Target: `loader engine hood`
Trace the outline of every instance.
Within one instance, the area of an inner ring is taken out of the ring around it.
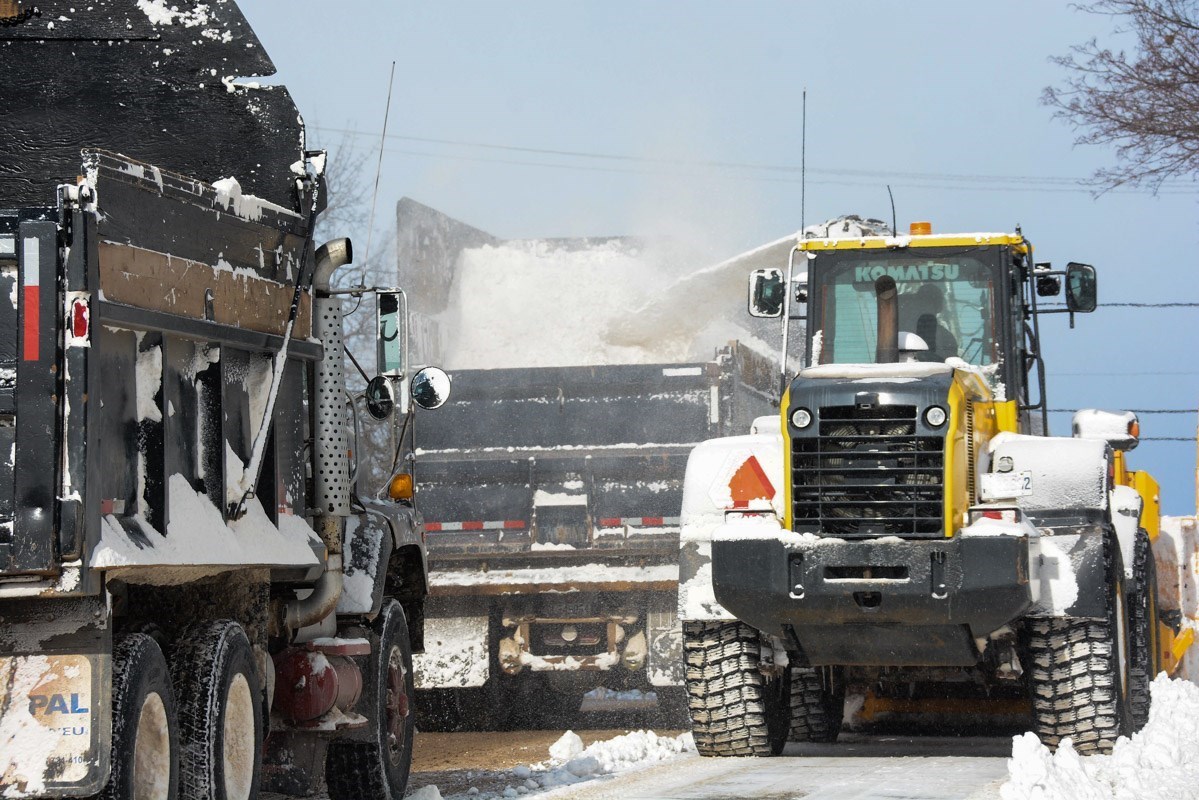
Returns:
[[[791,384],[784,407],[784,428],[787,437],[788,527],[797,532],[850,539],[886,536],[910,538],[938,538],[945,535],[947,434],[958,423],[950,402],[956,379],[953,367],[938,363],[894,363],[890,364],[828,365],[803,370]]]

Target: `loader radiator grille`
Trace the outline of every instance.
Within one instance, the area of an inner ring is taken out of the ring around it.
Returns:
[[[917,435],[917,408],[913,406],[833,406],[820,408],[815,436],[796,436],[792,442],[793,529],[837,536],[857,537],[882,535],[938,537],[942,532],[943,468],[943,437]]]

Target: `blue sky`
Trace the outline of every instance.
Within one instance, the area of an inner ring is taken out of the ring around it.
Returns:
[[[310,126],[310,145],[335,146],[347,130],[358,131],[364,146],[378,146],[392,61],[397,62],[389,133],[383,169],[378,215],[388,219],[396,199],[405,194],[504,238],[665,233],[696,238],[715,262],[800,227],[801,95],[808,92],[806,222],[848,213],[890,218],[887,183],[895,194],[899,225],[928,218],[936,231],[1011,230],[1018,222],[1037,248],[1038,260],[1092,262],[1100,271],[1100,302],[1199,300],[1194,272],[1199,239],[1199,186],[1176,184],[1161,194],[1113,193],[1096,198],[1073,182],[1115,159],[1108,149],[1072,146],[1073,133],[1038,102],[1042,88],[1063,76],[1049,58],[1094,35],[1112,41],[1110,20],[1077,12],[1063,2],[1013,0],[1000,4],[864,0],[853,5],[794,2],[401,2],[241,0],[240,5],[268,51]],[[1052,407],[1190,408],[1199,394],[1199,366],[1193,356],[1199,310],[1100,309],[1069,330],[1063,315],[1045,318],[1042,328]],[[1191,441],[1143,442],[1131,460],[1161,480],[1165,509],[1175,514],[1195,511],[1195,415],[1142,415],[1143,435],[1189,437]],[[1052,417],[1054,433],[1069,434],[1069,415]],[[713,162],[756,166],[716,167]]]

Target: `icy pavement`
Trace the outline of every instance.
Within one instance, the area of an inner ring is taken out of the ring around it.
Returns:
[[[891,737],[845,735],[834,745],[789,745],[780,758],[709,759],[675,749],[688,743],[686,737],[657,737],[644,731],[595,743],[582,751],[569,734],[553,746],[555,751],[546,763],[519,766],[503,776],[492,776],[486,788],[443,795],[448,800],[482,800],[486,798],[526,796],[556,800],[722,800],[737,798],[828,800],[995,800],[1006,773],[1005,756],[1010,752],[1011,738]],[[420,800],[435,800],[442,795],[427,790]],[[571,785],[555,785],[558,779]]]

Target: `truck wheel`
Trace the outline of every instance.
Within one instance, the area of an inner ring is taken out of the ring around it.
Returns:
[[[1102,621],[1067,617],[1029,620],[1029,650],[1033,667],[1028,673],[1032,693],[1035,731],[1045,745],[1055,749],[1063,738],[1070,737],[1076,751],[1084,755],[1109,752],[1119,736],[1127,732],[1129,717],[1129,658],[1128,617],[1122,569],[1117,550],[1109,535],[1105,537],[1107,619]]]
[[[836,680],[838,676],[833,668],[809,668],[793,667],[791,671],[790,700],[790,741],[823,743],[836,741],[841,728],[845,700],[844,687]]]
[[[112,746],[110,779],[101,797],[105,800],[176,800],[179,788],[180,756],[178,720],[167,662],[157,642],[145,633],[133,633],[122,638],[113,652],[112,707]]]
[[[1157,671],[1158,649],[1157,610],[1157,583],[1155,562],[1147,532],[1141,529],[1137,531],[1134,547],[1133,583],[1128,600],[1130,652],[1130,666],[1129,687],[1132,731],[1138,731],[1147,723],[1150,704],[1150,684]]]
[[[686,681],[693,735],[699,755],[712,757],[777,755],[782,749],[788,735],[790,676],[786,672],[782,678],[769,679],[760,672],[760,634],[753,628],[741,622],[686,622],[683,629]]]
[[[182,750],[180,791],[184,800],[247,800],[257,796],[261,770],[261,750],[263,739],[262,694],[252,648],[241,625],[234,620],[224,619],[200,623],[185,630],[177,640],[171,654],[171,671],[178,700]]]
[[[375,624],[376,635],[364,683],[362,705],[371,721],[371,742],[334,741],[330,743],[326,760],[326,777],[329,797],[333,800],[400,800],[407,785],[413,745],[414,716],[411,712],[411,701],[414,696],[412,658],[406,619],[402,607],[395,600],[387,599]]]

